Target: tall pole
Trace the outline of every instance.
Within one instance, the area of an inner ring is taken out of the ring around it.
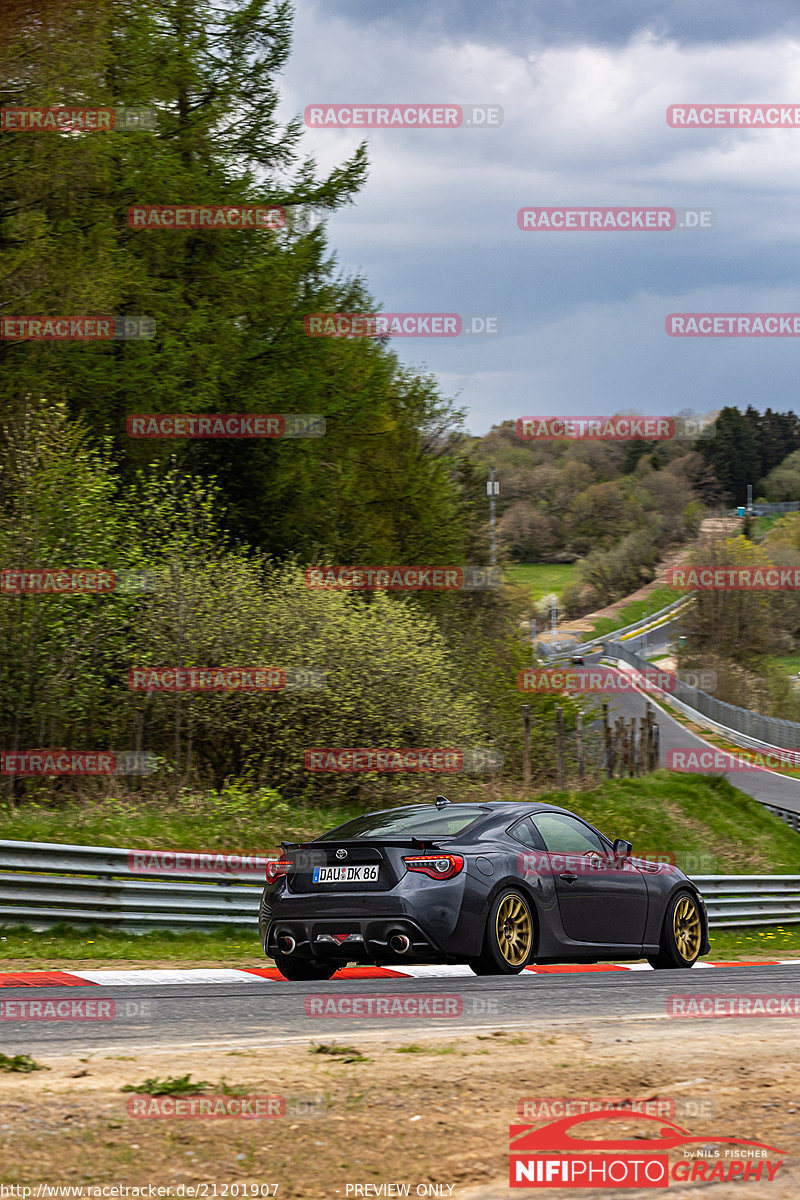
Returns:
[[[490,507],[490,559],[491,565],[495,565],[497,560],[496,529],[496,495],[499,490],[499,485],[495,481],[495,469],[492,465],[490,468],[490,476],[487,485],[487,491],[489,495]]]
[[[583,738],[583,714],[579,711],[576,715],[576,736],[577,758],[577,765],[579,782],[582,784],[584,779],[584,761]]]

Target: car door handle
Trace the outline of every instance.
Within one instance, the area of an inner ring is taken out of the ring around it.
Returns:
[[[571,883],[575,881],[578,877],[576,873],[566,872],[560,874],[559,878],[567,882]]]

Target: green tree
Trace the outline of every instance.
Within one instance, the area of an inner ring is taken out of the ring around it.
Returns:
[[[752,664],[775,649],[775,640],[772,621],[777,594],[767,591],[752,591],[724,588],[715,590],[697,590],[694,602],[682,616],[682,628],[689,641],[690,653],[697,655],[709,654],[733,661]],[[706,544],[694,551],[687,559],[685,566],[729,566],[766,567],[774,561],[764,548],[739,536]]]
[[[720,412],[716,420],[712,437],[700,439],[696,444],[696,448],[711,466],[731,503],[743,503],[746,498],[748,484],[755,484],[761,476],[761,454],[753,424],[736,407],[725,407]]]
[[[16,314],[97,312],[150,316],[157,326],[152,340],[60,344],[0,342],[0,404],[12,409],[27,393],[61,395],[98,438],[108,438],[126,481],[153,462],[164,466],[174,455],[185,471],[219,480],[231,532],[270,553],[326,554],[370,560],[463,559],[475,536],[475,514],[463,489],[471,474],[456,436],[460,416],[439,394],[430,377],[402,369],[383,341],[309,338],[303,317],[316,311],[373,311],[378,307],[361,280],[341,278],[327,243],[325,216],[354,201],[366,178],[366,147],[323,174],[303,151],[301,120],[277,121],[277,79],[290,53],[291,8],[282,0],[109,0],[78,8],[96,20],[89,50],[61,53],[58,17],[43,6],[32,31],[19,27],[14,57],[34,65],[5,73],[2,101],[152,107],[158,116],[155,130],[60,136],[4,134],[0,142],[0,274],[9,298],[4,311]],[[125,432],[125,417],[138,412],[295,412],[324,414],[328,432],[316,439],[195,441],[131,440]],[[167,203],[274,205],[287,210],[286,229],[220,232],[133,230],[125,219],[130,205]]]
[[[44,746],[66,746],[78,750],[130,748],[131,724],[119,702],[121,684],[119,670],[135,640],[133,632],[136,601],[132,594],[96,595],[0,594],[0,746],[13,751]],[[7,431],[0,450],[0,564],[7,571],[35,571],[40,568],[113,571],[137,568],[132,514],[120,496],[109,456],[93,447],[85,429],[69,421],[63,405],[33,406]]]

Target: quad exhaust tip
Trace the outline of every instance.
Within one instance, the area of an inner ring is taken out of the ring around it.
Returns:
[[[411,947],[411,942],[409,937],[404,933],[393,933],[389,939],[389,946],[396,954],[406,954]]]
[[[277,936],[277,945],[280,952],[287,955],[293,953],[296,947],[296,941],[291,935],[284,933]]]

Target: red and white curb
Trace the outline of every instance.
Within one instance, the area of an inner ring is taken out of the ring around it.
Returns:
[[[262,968],[176,969],[139,969],[123,970],[105,969],[76,972],[58,970],[0,973],[0,988],[47,987],[63,987],[210,984],[237,982],[285,982],[284,978],[276,968]],[[475,977],[467,965],[418,965],[399,969],[379,967],[361,967],[345,968],[337,972],[333,979],[419,979]],[[540,975],[566,975],[653,970],[648,963],[561,964],[526,967],[525,972]],[[800,964],[800,959],[778,960],[758,960],[715,962],[698,962],[692,970],[728,967],[790,965]]]

